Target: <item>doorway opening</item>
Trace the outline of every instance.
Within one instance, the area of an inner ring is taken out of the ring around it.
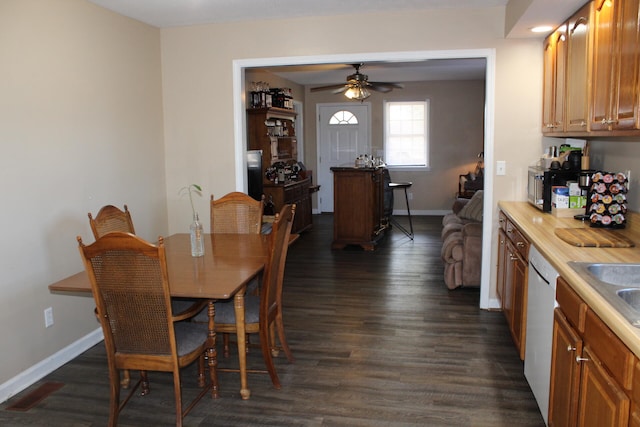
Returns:
[[[490,275],[493,214],[493,191],[494,134],[495,88],[495,49],[471,49],[463,50],[385,52],[362,54],[347,54],[267,58],[239,59],[233,61],[234,137],[235,171],[236,188],[240,191],[247,191],[245,154],[246,148],[246,91],[244,75],[247,68],[251,68],[296,65],[317,64],[354,63],[376,61],[424,61],[432,59],[447,59],[484,58],[486,62],[485,86],[486,90],[484,140],[485,179],[482,261],[480,300],[480,308],[487,309],[496,308],[497,301],[490,301]]]

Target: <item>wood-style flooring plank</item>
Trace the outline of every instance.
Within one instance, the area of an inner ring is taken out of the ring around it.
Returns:
[[[352,246],[339,251],[331,251],[332,215],[315,215],[313,229],[303,235],[289,250],[284,291],[284,318],[287,336],[296,361],[289,365],[282,354],[275,360],[283,389],[273,390],[268,375],[254,374],[249,376],[251,400],[240,400],[238,374],[220,373],[221,399],[203,399],[185,419],[185,426],[330,426],[334,427],[421,426],[545,426],[523,374],[523,366],[515,350],[502,313],[479,310],[479,289],[448,290],[444,283],[440,247],[441,217],[414,217],[415,240],[411,241],[400,230],[393,230],[372,253]],[[105,426],[108,418],[108,376],[103,345],[99,344],[0,406],[0,426]],[[174,425],[174,414],[171,376],[150,372],[151,393],[146,397],[135,396],[120,416],[120,426]],[[26,412],[7,411],[6,406],[48,380],[64,382],[65,386]],[[183,372],[184,401],[197,393],[195,365]],[[259,350],[252,348],[248,360],[250,367],[264,368]],[[236,357],[233,353],[228,360],[220,358],[220,366],[235,366]]]

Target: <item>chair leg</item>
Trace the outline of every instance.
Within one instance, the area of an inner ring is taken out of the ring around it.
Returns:
[[[275,319],[275,325],[277,329],[280,344],[289,362],[290,363],[294,363],[294,358],[285,336],[284,326],[282,316],[279,312]]]
[[[205,378],[205,358],[204,353],[199,357],[198,362],[198,386],[201,387],[205,387],[206,383]]]
[[[173,371],[174,393],[175,400],[176,420],[176,427],[182,427],[183,415],[181,389],[180,374],[179,370]]]
[[[109,427],[117,427],[118,416],[121,408],[120,399],[120,379],[119,372],[114,372],[116,373],[110,372],[110,398],[109,421]]]
[[[121,387],[125,389],[128,389],[130,385],[130,372],[127,368],[127,370],[123,370],[123,377],[120,384],[121,384]]]
[[[229,342],[230,338],[229,337],[229,333],[223,333],[223,354],[225,358],[228,358],[230,355],[230,349]]]
[[[140,370],[141,382],[141,386],[142,388],[141,395],[144,396],[150,393],[150,390],[148,378],[147,371]]]
[[[269,329],[270,343],[271,353],[273,357],[278,357],[279,353],[279,349],[276,343],[275,334],[275,328],[274,323],[269,324]]]
[[[278,376],[276,372],[275,365],[273,361],[271,350],[270,333],[268,326],[267,328],[261,328],[259,333],[260,337],[260,344],[263,356],[264,361],[268,372],[271,378],[273,384],[275,389],[280,389],[281,387]]]

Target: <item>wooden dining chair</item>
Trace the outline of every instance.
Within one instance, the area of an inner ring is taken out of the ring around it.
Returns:
[[[272,230],[268,258],[263,274],[263,278],[259,296],[245,295],[245,328],[247,334],[258,334],[263,357],[267,370],[276,389],[280,389],[281,385],[275,367],[273,357],[277,356],[281,347],[289,362],[293,363],[294,359],[285,337],[282,309],[282,295],[284,272],[290,237],[295,211],[295,205],[285,205],[276,216]],[[215,331],[221,333],[236,333],[236,325],[234,305],[233,300],[215,302]],[[276,346],[276,331],[279,339],[280,347]]]
[[[212,386],[217,387],[217,372],[215,366],[210,366],[210,382],[205,386],[204,366],[208,329],[206,325],[185,321],[203,308],[206,303],[193,307],[193,311],[174,315],[172,311],[164,243],[161,236],[157,247],[132,234],[121,232],[111,232],[101,237],[86,247],[79,236],[78,240],[80,253],[90,280],[99,318],[104,335],[110,383],[110,399],[109,426],[117,426],[118,416],[137,388],[142,384],[142,396],[149,393],[146,371],[172,372],[173,376],[176,414],[176,426],[182,426],[183,419]],[[180,369],[191,364],[199,360],[199,385],[204,388],[189,405],[183,408],[181,390]],[[120,400],[119,370],[140,370],[141,377],[124,400]]]
[[[101,208],[94,219],[90,211],[88,214],[91,230],[96,240],[108,233],[117,231],[135,234],[135,231],[131,215],[126,204],[124,204],[124,211],[112,205],[106,205]],[[130,383],[130,374],[128,370],[124,370],[121,384],[124,389],[128,388]]]
[[[211,194],[210,211],[210,223],[211,233],[258,234],[262,231],[262,219],[264,203],[264,195],[262,195],[261,200],[256,200],[244,193],[240,192],[231,192],[217,200]]]
[[[132,219],[130,213],[126,204],[124,206],[124,211],[112,205],[107,205],[102,207],[94,219],[91,213],[88,213],[91,229],[96,240],[107,233],[116,231],[127,232],[135,235],[135,231]]]

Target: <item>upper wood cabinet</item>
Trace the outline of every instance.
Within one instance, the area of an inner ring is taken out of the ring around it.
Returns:
[[[565,132],[583,132],[588,130],[589,115],[588,84],[590,75],[591,61],[589,38],[592,3],[588,3],[569,19],[567,27],[567,59],[566,82],[566,109]]]
[[[543,131],[546,135],[563,137],[572,136],[586,137],[640,135],[640,0],[593,0],[586,4],[544,41],[543,113]],[[566,54],[564,64],[561,56]]]
[[[544,78],[543,82],[544,88],[543,119],[542,131],[546,133],[551,132],[564,132],[565,100],[566,96],[565,89],[565,80],[567,55],[567,38],[566,31],[567,25],[563,24],[553,33],[545,39],[544,48]]]
[[[593,19],[593,46],[594,54],[591,109],[591,130],[633,130],[640,129],[638,109],[640,102],[640,91],[638,86],[640,38],[639,23],[639,0],[596,0],[594,4]]]

